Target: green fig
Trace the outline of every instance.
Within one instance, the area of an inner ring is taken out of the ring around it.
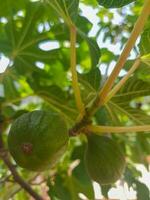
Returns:
[[[88,143],[87,148],[85,154],[85,163],[90,177],[95,181],[102,185],[112,184],[113,183],[117,181],[122,175],[124,171],[125,167],[125,158],[118,145],[115,141],[108,137],[95,135],[94,134],[88,136]]]
[[[14,159],[18,165],[24,168],[35,171],[41,171],[46,169],[54,165],[60,158],[64,153],[67,147],[69,137],[67,127],[65,122],[61,115],[57,113],[50,112],[39,110],[31,112],[22,115],[14,121],[11,127],[8,137],[8,144],[9,150]]]

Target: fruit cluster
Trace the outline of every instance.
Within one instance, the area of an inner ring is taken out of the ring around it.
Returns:
[[[36,171],[41,171],[49,168],[55,165],[59,160],[66,150],[69,140],[69,136],[67,126],[65,121],[61,115],[57,113],[40,110],[30,112],[22,115],[14,121],[11,127],[8,138],[8,144],[10,152],[14,159],[18,165],[29,170]],[[124,170],[125,166],[125,160],[123,155],[118,146],[111,138],[104,136],[99,136],[92,134],[87,135],[87,148],[85,154],[85,163],[89,176],[95,181],[101,184],[109,184],[114,182],[120,178]],[[113,151],[113,157],[111,156]]]

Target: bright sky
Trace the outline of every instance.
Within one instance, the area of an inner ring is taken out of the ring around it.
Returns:
[[[9,63],[9,59],[7,58],[3,55],[1,55],[0,58],[0,73],[3,73],[6,69]]]

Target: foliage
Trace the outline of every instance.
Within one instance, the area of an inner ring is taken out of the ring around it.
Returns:
[[[117,61],[128,39],[143,5],[145,0],[111,0],[113,1],[103,0],[45,0],[41,1],[21,0],[15,1],[11,0],[1,1],[0,12],[0,56],[10,59],[6,70],[0,74],[0,112],[3,123],[3,139],[5,148],[7,151],[7,141],[9,128],[12,122],[24,113],[42,109],[60,113],[63,117],[67,124],[68,130],[75,130],[81,118],[74,96],[75,92],[72,86],[72,76],[70,70],[70,60],[74,60],[70,49],[70,29],[75,26],[77,35],[75,44],[76,50],[76,62],[79,87],[81,94],[81,98],[85,107],[85,112],[90,109],[95,102],[109,75],[109,71],[113,63]],[[128,59],[124,67],[125,74],[127,74],[135,60],[140,54],[141,58],[140,65],[138,68],[115,95],[104,105],[99,108],[92,117],[92,122],[97,125],[112,126],[131,126],[148,125],[150,121],[150,108],[149,104],[150,84],[150,20],[147,20],[145,27],[138,41],[134,47],[132,52],[133,56]],[[45,199],[49,196],[53,200],[76,200],[81,199],[79,195],[81,193],[85,195],[89,200],[94,200],[94,192],[92,181],[87,172],[84,160],[84,156],[87,143],[87,140],[84,134],[80,134],[75,137],[70,137],[68,148],[58,164],[42,173],[33,173],[22,168],[17,165],[11,160],[21,177],[35,189],[37,193],[42,194]],[[137,163],[144,164],[148,169],[150,150],[150,137],[148,133],[141,132],[140,134],[135,132],[134,133],[123,131],[127,134],[119,134],[103,133],[109,135],[115,142],[121,146],[123,151],[127,158],[127,168],[121,181],[126,182],[136,190],[138,200],[150,199],[148,187],[139,181],[141,175],[136,168]],[[27,192],[23,191],[21,186],[14,182],[14,178],[5,164],[0,159],[0,199],[7,200],[11,198],[15,200],[22,199],[29,199]],[[98,17],[97,30],[91,31],[93,27],[93,22],[92,18],[83,15],[85,8],[90,12],[92,8]],[[108,192],[112,185],[102,188],[103,195],[107,197]],[[119,45],[119,51],[117,52],[109,48],[112,45]],[[121,74],[115,80],[115,84],[118,84],[122,78]],[[44,183],[44,188],[48,187],[47,197],[42,189]],[[116,16],[121,18],[118,23],[116,20]],[[113,157],[113,152],[109,153]]]

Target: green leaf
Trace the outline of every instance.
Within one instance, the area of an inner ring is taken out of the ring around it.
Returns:
[[[100,70],[97,68],[93,68],[87,73],[83,74],[79,74],[79,81],[82,85],[83,86],[82,93],[83,100],[86,105],[87,106],[91,104],[94,100],[96,97],[98,89],[99,91],[101,81],[101,77]]]
[[[122,120],[122,123],[126,122],[130,120],[135,124],[141,125],[148,124],[149,124],[150,118],[150,116],[146,114],[147,113],[143,111],[138,109],[133,108],[126,104],[119,104],[118,102],[118,104],[112,101],[110,101],[107,106],[109,107],[109,109],[115,113],[117,113],[118,119],[121,123]],[[115,121],[114,122],[115,124]]]
[[[19,94],[17,90],[17,88],[13,79],[11,76],[6,75],[5,77],[4,75],[3,81],[4,89],[4,93],[5,97],[7,100],[11,100],[16,98],[20,95]]]
[[[140,163],[145,165],[147,164],[146,161],[146,154],[141,144],[141,142],[137,136],[133,139],[133,141],[131,140],[129,145],[128,148],[128,152],[130,148],[130,158],[132,161],[132,162],[136,163]]]
[[[44,101],[48,103],[51,108],[57,111],[62,113],[66,118],[68,122],[69,125],[73,123],[76,118],[78,114],[75,104],[73,95],[68,93],[68,91],[65,91],[62,84],[62,88],[59,86],[55,84],[55,76],[53,81],[53,76],[56,74],[51,70],[51,75],[45,71],[43,70],[42,69],[41,73],[35,73],[31,74],[27,80],[30,86],[37,96],[41,97]],[[59,79],[63,84],[64,75],[62,75],[61,71],[58,71],[56,78],[57,82]],[[56,70],[57,68],[55,67],[54,69]],[[59,77],[60,75],[60,79]]]
[[[150,42],[150,27],[149,27],[147,28],[146,28],[142,34],[141,39],[139,45],[139,47],[141,55],[145,55],[150,53],[150,48],[149,50]]]
[[[82,145],[75,148],[72,155],[72,159],[75,160],[79,160],[79,163],[75,169],[73,170],[72,175],[74,178],[74,184],[76,184],[72,187],[75,187],[77,191],[84,194],[89,199],[94,199],[94,192],[92,182],[87,173],[85,164],[84,159],[85,150],[86,146],[84,142]]]
[[[117,118],[118,121],[127,122],[129,119],[136,124],[141,124],[141,125],[145,124],[149,124],[150,118],[150,117],[146,112],[142,110],[137,107],[136,102],[134,102],[135,99],[141,97],[149,96],[150,92],[150,84],[147,83],[143,81],[139,80],[135,77],[134,76],[130,78],[126,83],[114,97],[110,100],[106,106],[107,110],[108,109],[110,117],[111,116],[113,116],[112,119],[116,125],[117,125],[115,122]],[[122,117],[125,116],[125,118]]]
[[[20,0],[16,1],[12,0],[8,0],[6,1],[1,1],[0,12],[0,16],[6,17],[11,15],[12,13],[14,14],[18,13],[16,12],[22,9],[25,8],[25,4],[27,3],[27,0]]]
[[[136,71],[134,72],[134,76],[143,81],[144,82],[150,82],[150,54],[145,54],[147,55],[143,55],[141,58],[141,62],[140,65]],[[134,63],[136,61],[132,60],[128,60],[125,65],[125,70],[129,70]]]
[[[136,71],[136,75],[138,79],[142,80],[144,82],[148,82],[149,84],[150,80],[150,63],[147,59],[145,62],[144,60],[140,68]]]
[[[72,20],[76,21],[74,20],[76,19],[78,14],[79,0],[75,0],[71,1],[67,0],[58,0],[61,4],[61,6],[65,11],[67,15],[67,10],[69,14],[69,15],[72,19]]]
[[[96,67],[96,66],[99,62],[99,60],[101,56],[100,48],[99,47],[96,41],[92,38],[90,38],[80,30],[78,28],[78,33],[87,43],[88,44],[91,58],[91,65],[92,67]]]
[[[81,82],[85,83],[86,80],[86,83],[90,85],[94,90],[98,91],[100,87],[101,80],[101,76],[99,68],[92,68],[88,73],[82,74],[79,75],[79,78]]]
[[[78,14],[79,0],[73,0],[73,1],[69,1],[69,0],[56,0],[55,2],[54,0],[48,0],[49,1],[49,5],[51,5],[58,13],[63,18],[64,18],[64,20],[66,20],[65,18],[67,18],[68,19],[70,17],[74,21],[76,20]],[[68,15],[70,16],[68,17]],[[64,18],[64,16],[66,17]]]
[[[145,133],[144,132],[141,136],[141,134],[137,134],[137,137],[136,137],[140,144],[142,149],[142,152],[146,153],[148,156],[150,153],[150,139],[149,134]]]
[[[132,170],[128,168],[127,167],[125,174],[125,182],[126,180],[130,188],[132,185],[133,189],[135,189],[137,192],[137,199],[142,200],[149,200],[150,198],[150,193],[148,187],[143,183],[137,180],[138,176],[139,178],[139,173],[137,177],[137,173],[138,173],[134,167]]]
[[[63,178],[58,174],[55,179],[55,183],[54,186],[48,178],[48,180],[47,185],[48,183],[49,189],[48,193],[52,200],[70,200],[71,198],[70,192],[68,190],[65,185],[65,182]]]
[[[21,74],[29,74],[34,71],[39,72],[39,74],[41,70],[36,66],[36,62],[40,62],[44,64],[49,64],[54,63],[54,60],[56,60],[60,57],[60,53],[58,49],[45,51],[41,49],[40,49],[39,45],[44,42],[49,41],[48,32],[49,31],[44,31],[41,33],[37,31],[39,24],[45,17],[46,11],[47,11],[43,4],[39,2],[29,3],[26,6],[25,12],[25,16],[23,17],[19,17],[16,19],[11,18],[13,17],[8,18],[8,23],[3,28],[2,32],[4,36],[2,42],[6,47],[0,46],[0,51],[6,54],[6,56],[10,57],[12,60],[16,70]],[[5,30],[4,34],[3,30]]]
[[[110,51],[106,48],[102,48],[101,51],[101,61],[102,63],[106,63],[106,64],[110,63],[114,60],[118,60],[117,59],[113,52]]]
[[[18,192],[15,196],[15,199],[18,200],[23,199],[21,200],[26,200],[28,198],[28,194],[24,191],[22,191]]]
[[[53,85],[49,87],[47,87],[39,88],[37,92],[36,90],[36,94],[42,98],[48,103],[52,106],[53,109],[58,110],[56,111],[63,113],[66,118],[68,122],[72,124],[76,118],[78,114],[76,108],[70,105],[69,104],[66,97],[63,96],[63,99],[62,96],[63,95],[64,95],[60,88],[57,86]]]
[[[128,4],[131,4],[129,3],[136,1],[134,0],[110,0],[112,1],[108,0],[98,0],[98,3],[102,6],[106,7],[107,8],[117,8],[122,7]]]
[[[147,62],[149,65],[150,59],[150,53],[148,54],[147,54],[141,57],[142,62],[146,64]]]
[[[83,144],[76,147],[74,149],[71,156],[71,164],[67,169],[59,174],[57,174],[55,179],[54,180],[54,184],[52,184],[49,180],[48,184],[49,188],[49,194],[52,199],[53,200],[57,199],[62,200],[75,200],[80,199],[79,194],[80,193],[84,194],[88,199],[94,199],[94,192],[92,182],[88,175],[85,167],[84,160],[85,143],[83,143]],[[76,162],[77,164],[73,165],[76,166],[72,168],[71,165]]]
[[[137,179],[141,176],[141,172],[137,171],[137,170],[134,165],[128,164],[128,166],[126,168],[124,175],[124,179],[127,183],[130,188],[134,183],[136,180]]]
[[[132,100],[138,97],[142,97],[147,96],[150,94],[150,84],[138,79],[134,76],[130,78],[126,83],[120,90],[113,98],[112,100],[118,104],[119,103],[126,104],[130,102]]]
[[[148,187],[144,184],[138,181],[135,182],[136,186],[137,194],[137,199],[142,200],[149,200],[150,198],[150,193]]]

